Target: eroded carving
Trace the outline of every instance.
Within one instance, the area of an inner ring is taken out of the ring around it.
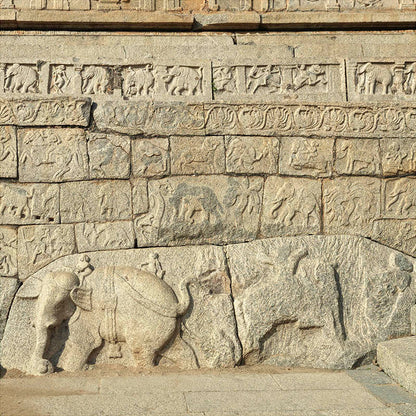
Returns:
[[[18,272],[17,267],[17,233],[16,229],[9,227],[0,227],[0,276],[4,276],[9,277],[16,276]]]
[[[26,181],[55,182],[69,180],[84,179],[88,179],[88,164],[86,138],[84,131],[80,129],[32,129],[19,132],[19,175],[21,180]]]
[[[15,93],[38,93],[39,74],[35,68],[29,65],[16,64],[12,64],[6,68],[4,88],[6,92]]]
[[[132,167],[133,175],[147,177],[168,175],[169,171],[169,154],[168,156],[169,143],[167,139],[162,138],[158,139],[137,139],[132,142]]]
[[[416,189],[414,189],[414,178],[401,178],[397,179],[387,180],[384,184],[384,216],[387,218],[415,218],[416,214]]]
[[[0,126],[0,177],[10,178],[17,177],[17,153],[16,132],[14,127],[6,126]]]
[[[58,222],[59,217],[58,185],[21,184],[5,183],[0,183],[0,224],[44,224]]]

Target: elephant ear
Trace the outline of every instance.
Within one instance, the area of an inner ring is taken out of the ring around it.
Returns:
[[[23,283],[23,285],[18,292],[17,295],[18,298],[28,299],[32,298],[33,299],[38,297],[40,293],[42,285],[42,281],[40,279],[34,278],[32,277]]]
[[[75,305],[84,310],[91,311],[92,307],[91,297],[92,291],[91,289],[87,289],[79,287],[76,287],[70,291],[70,296]]]

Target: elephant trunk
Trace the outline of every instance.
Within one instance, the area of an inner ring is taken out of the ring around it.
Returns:
[[[177,312],[177,316],[182,316],[186,313],[189,308],[191,301],[191,299],[189,291],[189,283],[191,283],[187,280],[185,279],[180,283],[179,288],[177,295],[178,299]]]

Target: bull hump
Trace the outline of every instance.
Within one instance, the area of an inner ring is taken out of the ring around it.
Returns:
[[[115,278],[120,277],[129,283],[130,286],[146,299],[158,305],[168,307],[178,304],[178,300],[175,293],[169,285],[161,279],[149,272],[132,267],[120,267],[115,269]]]

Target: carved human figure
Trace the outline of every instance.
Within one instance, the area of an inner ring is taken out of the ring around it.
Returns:
[[[29,66],[17,64],[13,64],[6,70],[5,79],[5,90],[14,93],[38,93],[38,74],[36,70]]]
[[[343,140],[340,146],[337,150],[337,160],[343,160],[345,164],[344,173],[347,174],[359,173],[363,172],[368,174],[372,174],[376,173],[377,169],[377,156],[373,153],[360,151],[357,146],[357,143],[351,140]]]
[[[63,94],[65,89],[69,86],[71,80],[68,77],[66,71],[66,66],[64,65],[59,65],[55,67],[52,69],[51,85],[50,89],[52,93]]]
[[[404,88],[405,92],[412,95],[416,94],[416,61],[405,68],[404,73],[406,77],[404,83]]]
[[[232,93],[236,92],[236,82],[234,76],[234,68],[229,66],[221,66],[223,67],[214,68],[213,74],[214,80],[214,86],[217,91],[222,91]]]
[[[386,210],[393,209],[398,215],[403,216],[408,216],[412,207],[416,207],[416,193],[411,183],[405,179],[400,179],[395,181],[393,186],[386,194]]]
[[[8,134],[6,130],[4,130],[0,129],[0,162],[2,162],[9,158],[10,159],[14,161],[16,157],[16,150],[13,144],[12,138],[10,134]]]
[[[359,78],[357,84],[358,92],[368,95],[376,93],[376,87],[380,84],[382,88],[381,94],[385,95],[391,92],[391,87],[393,83],[393,75],[391,69],[381,65],[377,65],[370,62],[362,65],[357,69],[357,75]]]
[[[261,87],[267,86],[268,88],[267,92],[270,93],[279,92],[281,85],[281,72],[279,67],[268,65],[264,67],[260,67],[256,66],[251,67],[247,77],[248,77],[247,84],[247,91],[251,94],[255,94],[257,90]]]
[[[154,365],[156,356],[177,333],[177,324],[179,317],[186,313],[190,304],[190,297],[187,287],[190,282],[182,281],[176,294],[166,282],[154,274],[140,268],[117,266],[107,266],[96,268],[91,264],[88,256],[83,255],[73,271],[54,271],[46,274],[41,280],[33,277],[26,281],[17,296],[21,298],[37,298],[34,319],[36,331],[36,342],[27,371],[32,374],[39,375],[53,372],[53,366],[45,357],[49,340],[49,330],[60,326],[63,321],[69,319],[69,335],[60,362],[62,369],[72,371],[80,370],[85,366],[92,351],[100,346],[105,339],[109,344],[108,351],[110,358],[121,357],[119,342],[125,342],[134,355],[137,365]]]
[[[82,92],[85,94],[103,94],[107,93],[107,88],[110,82],[108,73],[107,69],[102,67],[96,66],[90,66],[82,72]]]
[[[321,66],[317,64],[309,65],[309,66],[302,64],[297,67],[294,73],[293,78],[293,87],[294,91],[295,91],[305,86],[313,86],[319,83],[326,84],[328,82],[326,73],[326,69]]]
[[[10,276],[12,271],[17,269],[16,247],[17,243],[17,238],[7,238],[1,230],[0,232],[0,276]]]

